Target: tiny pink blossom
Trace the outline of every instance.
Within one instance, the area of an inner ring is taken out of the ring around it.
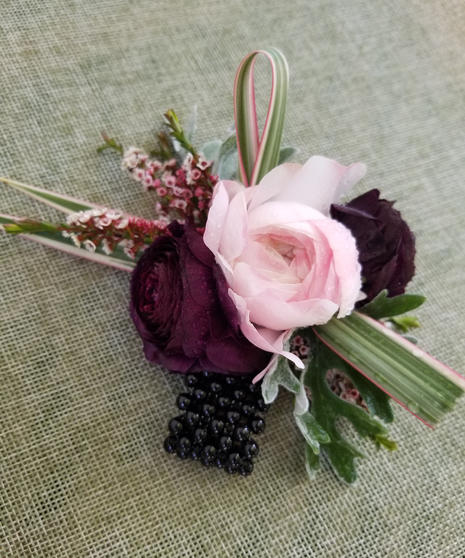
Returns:
[[[172,188],[176,185],[176,180],[175,176],[170,173],[166,172],[165,172],[162,177],[162,180],[167,187]]]
[[[192,170],[191,175],[193,181],[196,181],[200,179],[202,175],[201,171],[197,168]]]
[[[187,200],[191,199],[193,196],[193,195],[192,191],[186,188],[184,188],[182,193],[182,197]]]
[[[189,169],[190,169],[191,166],[193,162],[193,155],[190,153],[188,153],[185,158],[183,164],[184,168]]]
[[[140,182],[141,181],[144,179],[145,175],[145,170],[140,168],[136,168],[133,172],[133,176],[135,180]]]
[[[199,187],[197,187],[194,192],[195,196],[199,198],[201,198],[203,196],[204,192],[203,188]]]
[[[205,170],[212,164],[204,159],[205,158],[200,157],[198,163],[197,162],[197,167],[202,170]]]
[[[155,188],[157,188],[161,186],[161,180],[157,178],[158,179],[154,179],[153,182],[152,186]]]
[[[181,210],[185,210],[187,206],[187,202],[184,200],[180,199],[176,199],[172,201],[174,202],[174,207]]]
[[[153,180],[150,174],[146,173],[142,181],[143,185],[148,188],[152,187],[153,185]]]
[[[167,162],[165,162],[164,167],[166,169],[173,169],[176,167],[177,163],[176,159],[173,158]]]
[[[173,191],[174,195],[178,196],[182,196],[184,190],[183,188],[178,186],[174,186],[173,189]]]
[[[164,187],[158,187],[156,190],[157,195],[161,197],[165,196],[167,193],[167,189]]]
[[[156,227],[160,230],[165,230],[167,227],[167,222],[163,220],[158,219],[154,221],[155,228]]]

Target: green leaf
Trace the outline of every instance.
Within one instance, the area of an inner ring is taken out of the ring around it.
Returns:
[[[398,447],[396,442],[389,439],[383,436],[379,435],[377,435],[375,439],[375,442],[378,448],[382,446],[383,447],[392,452],[393,451],[397,451]]]
[[[314,416],[308,412],[300,415],[294,414],[295,421],[306,441],[314,453],[319,453],[320,447],[320,443],[326,443],[330,442],[330,438],[325,431],[316,420]]]
[[[229,136],[222,144],[220,150],[219,156],[220,158],[225,156],[229,154],[229,153],[233,151],[237,151],[237,139],[235,133],[234,134]]]
[[[447,411],[451,410],[465,390],[465,379],[390,329],[365,315],[355,312],[342,319],[334,318],[324,325],[312,328],[323,342],[352,366],[414,414],[429,425],[437,424]]]
[[[411,328],[420,328],[420,323],[417,317],[411,316],[405,316],[401,317],[393,317],[388,321],[391,321],[399,330],[403,332],[408,332]]]
[[[333,367],[334,363],[332,352],[321,343],[312,335],[311,340],[312,357],[308,363],[305,373],[305,382],[312,395],[312,405],[311,412],[320,426],[329,435],[329,442],[321,444],[321,448],[326,454],[336,474],[347,483],[353,483],[356,479],[356,471],[355,458],[361,458],[365,455],[342,436],[338,428],[338,421],[342,416],[349,420],[361,436],[376,440],[377,435],[385,438],[387,431],[385,426],[361,408],[340,398],[332,392],[327,383],[326,378],[327,371]]]
[[[425,302],[426,297],[414,294],[404,294],[394,297],[387,297],[387,290],[382,290],[375,298],[360,309],[360,312],[365,314],[376,320],[383,318],[395,316],[409,312],[421,306]]]
[[[222,158],[220,160],[218,172],[219,178],[222,180],[234,180],[237,176],[238,159],[238,155],[237,151],[232,151]]]
[[[102,136],[105,142],[105,144],[100,146],[97,148],[97,152],[102,152],[105,150],[109,149],[117,151],[120,155],[123,155],[124,151],[122,145],[117,143],[117,141],[113,138],[111,138],[104,133],[102,133]]]
[[[242,62],[237,72],[234,93],[234,102],[241,181],[247,186],[256,184],[271,170],[278,165],[287,98],[289,75],[286,59],[280,51],[274,48],[268,48],[250,53]],[[254,61],[258,54],[263,54],[268,57],[272,68],[272,87],[269,107],[264,129],[260,141],[258,134],[253,78]]]
[[[202,153],[207,161],[214,162],[213,168],[215,168],[215,164],[217,167],[220,151],[222,144],[221,140],[215,140],[207,143],[200,149],[200,153]]]
[[[279,156],[278,165],[280,165],[284,163],[290,159],[296,154],[300,151],[296,148],[292,147],[282,147],[279,153]]]
[[[320,457],[319,453],[315,453],[309,444],[305,444],[305,464],[306,470],[310,480],[313,480],[320,469]]]
[[[269,371],[265,376],[262,383],[262,395],[266,404],[272,403],[277,397],[280,385],[289,391],[295,394],[299,393],[301,386],[299,381],[290,368],[288,359],[284,357],[280,356],[277,360],[275,368]]]
[[[9,179],[0,177],[0,181],[27,195],[32,198],[61,211],[70,214],[95,208],[100,209],[103,207],[98,205],[83,201],[64,195],[52,192],[32,186],[23,184]]]

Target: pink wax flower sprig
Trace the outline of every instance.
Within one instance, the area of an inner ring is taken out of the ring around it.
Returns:
[[[157,198],[155,209],[157,216],[162,219],[168,220],[170,215],[182,220],[192,216],[199,226],[204,226],[206,222],[213,189],[219,178],[215,175],[211,174],[212,162],[207,161],[201,154],[195,157],[189,151],[181,165],[173,158],[165,162],[152,159],[141,149],[131,146],[123,155],[122,168],[129,171],[132,178],[142,184],[144,191],[155,191]]]
[[[126,150],[114,139],[102,134],[105,144],[97,149],[100,153],[103,149],[112,149],[123,155],[121,169],[129,171],[131,178],[142,184],[144,192],[154,191],[157,196],[155,211],[157,218],[168,222],[174,219],[184,223],[187,218],[192,217],[198,228],[203,229],[207,220],[213,189],[218,181],[218,176],[212,173],[213,161],[209,161],[202,153],[196,150],[187,134],[181,125],[175,111],[171,109],[165,113],[165,123],[171,130],[170,137],[173,142],[177,142],[186,154],[182,159],[163,133],[159,134],[159,148],[156,152],[158,158],[151,158],[143,149],[136,147],[131,147]]]
[[[131,259],[135,259],[136,255],[143,250],[165,231],[167,224],[164,220],[148,220],[136,217],[126,216],[120,212],[103,208],[101,209],[91,209],[71,214],[67,217],[66,223],[56,225],[46,222],[36,221],[28,219],[22,220],[17,220],[13,223],[3,225],[4,230],[11,234],[61,233],[62,237],[71,239],[78,248],[83,248],[90,252],[95,252],[97,247],[101,246],[105,254],[109,255],[113,253],[117,246],[123,248],[125,255]]]

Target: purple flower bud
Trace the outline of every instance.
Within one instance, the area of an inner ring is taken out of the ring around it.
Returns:
[[[233,374],[256,374],[266,367],[271,355],[253,345],[244,337],[239,328],[239,320],[235,306],[228,294],[228,286],[224,275],[192,222],[183,226],[174,220],[168,227],[168,234],[158,237],[140,258],[131,280],[131,316],[144,344],[145,355],[149,361],[158,363],[172,371],[184,373],[208,370],[215,372]]]
[[[404,293],[406,286],[413,276],[415,271],[414,259],[415,253],[415,239],[406,222],[401,218],[401,214],[393,208],[394,203],[383,199],[379,199],[379,190],[373,189],[358,197],[345,205],[331,205],[331,217],[337,220],[350,230],[356,240],[362,272],[363,283],[362,289],[368,297],[361,304],[368,302],[384,289],[388,290],[388,296],[396,296]]]

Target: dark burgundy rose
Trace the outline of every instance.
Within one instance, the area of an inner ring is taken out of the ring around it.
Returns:
[[[404,293],[406,286],[413,276],[415,271],[414,259],[415,253],[415,239],[406,222],[401,218],[401,214],[393,208],[394,202],[379,198],[379,190],[373,189],[344,205],[331,205],[331,217],[337,220],[350,230],[356,240],[360,263],[362,267],[363,284],[362,289],[368,296],[362,303],[368,302],[384,289],[388,290],[388,296],[396,296]]]
[[[258,373],[268,364],[271,355],[250,343],[240,331],[237,311],[229,295],[227,282],[212,253],[205,245],[202,237],[191,222],[184,226],[175,221],[169,225],[167,234],[158,238],[142,255],[133,274],[131,282],[131,316],[144,344],[145,357],[150,361],[158,363],[172,371],[184,373],[205,370],[221,373],[235,374]]]

